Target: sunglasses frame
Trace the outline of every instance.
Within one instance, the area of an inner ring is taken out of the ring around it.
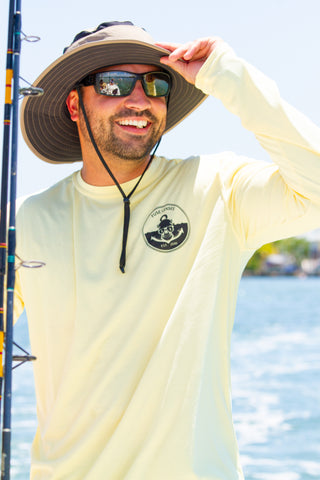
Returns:
[[[100,72],[90,74],[83,79],[79,84],[79,86],[94,86],[96,93],[106,96],[117,97],[124,97],[130,95],[134,89],[137,81],[141,81],[142,86],[145,93],[147,97],[154,98],[169,97],[170,92],[172,84],[172,80],[170,75],[168,72],[160,71],[153,71],[140,74],[136,73],[118,70],[107,70]],[[131,87],[129,92],[125,94],[115,94],[104,92],[102,92],[98,83],[100,74],[121,74],[125,77],[126,75],[134,79]],[[146,75],[150,75],[153,74],[160,74],[167,77],[168,83],[168,90],[166,94],[162,95],[151,95],[147,93],[147,89],[145,77]]]

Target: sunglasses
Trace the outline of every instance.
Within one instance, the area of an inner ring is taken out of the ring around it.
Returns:
[[[88,86],[93,85],[98,94],[109,96],[121,96],[121,97],[130,95],[134,88],[137,80],[141,81],[142,86],[146,95],[149,97],[165,97],[169,95],[171,84],[171,78],[169,74],[165,72],[159,71],[148,72],[143,74],[139,74],[123,71],[106,71],[88,75],[82,80],[80,86]]]

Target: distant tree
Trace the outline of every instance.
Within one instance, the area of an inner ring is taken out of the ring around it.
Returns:
[[[275,243],[269,243],[264,245],[254,253],[247,264],[246,269],[249,272],[258,274],[261,270],[266,258],[270,255],[272,254],[279,253],[279,251]]]
[[[288,254],[294,257],[298,265],[300,265],[302,260],[308,257],[310,252],[310,244],[305,238],[292,237],[275,242],[275,247],[278,248],[279,252],[284,254]]]
[[[246,267],[246,272],[258,274],[261,272],[262,268],[267,257],[272,254],[276,254],[280,253],[289,255],[293,257],[298,265],[300,265],[302,260],[308,257],[310,252],[310,243],[306,239],[302,238],[294,237],[289,238],[266,244],[256,251],[249,261]]]

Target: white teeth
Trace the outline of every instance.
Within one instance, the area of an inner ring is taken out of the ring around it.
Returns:
[[[138,128],[145,128],[147,125],[147,121],[141,120],[121,120],[120,119],[119,124],[122,125],[128,126],[128,125],[137,127]]]

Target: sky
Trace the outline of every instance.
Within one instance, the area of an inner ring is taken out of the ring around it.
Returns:
[[[182,43],[202,37],[219,36],[232,46],[237,53],[276,81],[283,98],[300,110],[320,126],[320,27],[320,0],[273,0],[266,1],[254,0],[184,0],[163,0],[156,2],[141,0],[134,2],[127,0],[110,2],[75,0],[56,0],[52,2],[45,0],[22,0],[22,30],[25,35],[39,36],[41,40],[36,43],[22,42],[21,63],[20,72],[22,77],[32,83],[45,68],[61,55],[64,47],[70,44],[75,34],[88,27],[94,27],[105,21],[120,20],[130,20],[146,29],[156,41],[169,41]],[[187,157],[191,155],[213,153],[227,150],[263,160],[269,160],[251,132],[244,131],[239,120],[226,110],[218,100],[210,97],[194,112],[173,130],[164,136],[157,153],[170,157]],[[79,163],[71,165],[51,165],[36,157],[28,148],[20,134],[18,161],[18,196],[23,196],[46,188],[80,167]],[[8,0],[0,0],[1,27],[0,32],[0,114],[3,118],[5,72],[7,37]],[[1,121],[0,138],[2,144],[2,125]]]

